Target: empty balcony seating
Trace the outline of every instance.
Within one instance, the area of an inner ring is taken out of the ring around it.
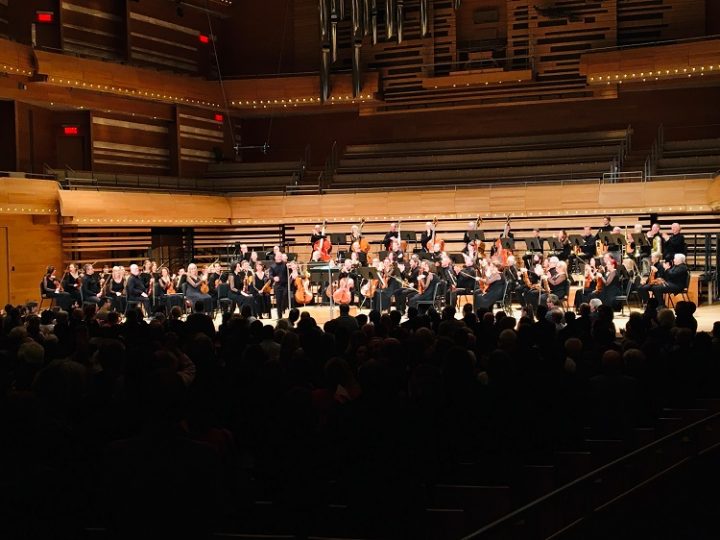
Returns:
[[[525,181],[570,178],[601,178],[603,173],[613,170],[625,152],[630,133],[629,129],[571,134],[559,134],[443,141],[412,142],[377,144],[349,145],[339,161],[332,187],[387,187],[423,184],[456,184],[519,180]]]
[[[692,140],[672,141],[665,141],[662,146],[661,154],[657,162],[656,170],[659,175],[705,173],[713,173],[720,170],[720,138],[705,138]]]
[[[230,192],[253,191],[281,191],[286,187],[295,184],[302,176],[305,166],[302,161],[284,161],[282,162],[260,162],[254,163],[236,162],[226,162],[210,164],[204,178],[198,182],[210,191]]]

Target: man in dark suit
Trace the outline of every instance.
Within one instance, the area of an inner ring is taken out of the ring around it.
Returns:
[[[673,223],[671,226],[671,234],[663,234],[663,247],[662,245],[664,260],[672,260],[675,254],[680,254],[687,255],[687,247],[679,223]]]
[[[269,277],[273,284],[273,288],[275,296],[278,319],[281,319],[286,309],[288,309],[288,284],[287,261],[287,255],[278,252],[275,256],[275,260],[274,264],[270,266],[269,273]]]
[[[146,316],[150,316],[151,310],[150,300],[146,291],[146,287],[140,275],[140,270],[137,264],[132,264],[130,267],[130,271],[131,275],[128,279],[126,286],[127,302],[137,302],[141,303],[145,311]]]
[[[81,288],[82,292],[82,297],[84,302],[92,302],[98,305],[101,305],[101,290],[98,275],[94,273],[94,267],[90,264],[86,264],[84,267],[85,274],[82,280],[82,284]]]
[[[664,294],[677,294],[683,291],[688,284],[689,273],[686,263],[686,258],[684,254],[679,253],[674,255],[672,267],[668,262],[663,263],[665,270],[663,278],[661,282],[651,287],[654,296],[657,300],[659,306],[664,306]]]

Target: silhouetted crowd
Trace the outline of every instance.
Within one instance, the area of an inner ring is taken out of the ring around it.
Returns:
[[[342,497],[354,517],[346,525],[356,536],[394,538],[424,536],[417,530],[427,488],[451,475],[462,462],[489,463],[489,481],[505,482],[519,465],[551,456],[557,450],[578,448],[585,437],[621,439],[637,426],[652,426],[663,406],[692,406],[697,397],[720,397],[720,322],[711,333],[697,332],[694,303],[679,302],[674,310],[659,309],[651,298],[645,311],[631,314],[620,329],[610,307],[581,305],[577,313],[539,307],[536,313],[509,315],[465,308],[458,319],[454,307],[421,315],[413,308],[403,322],[398,311],[351,316],[343,305],[340,316],[321,327],[307,314],[294,309],[273,328],[254,318],[249,310],[224,318],[217,331],[210,317],[200,312],[184,316],[178,307],[148,323],[132,308],[123,322],[116,312],[96,313],[95,305],[82,310],[33,313],[7,305],[1,320],[0,359],[2,457],[0,533],[6,538],[83,538],[93,530],[104,530],[105,538],[202,538],[211,531],[264,529],[254,500],[269,501],[280,520],[271,523],[273,530],[304,534],[318,530],[322,508]]]

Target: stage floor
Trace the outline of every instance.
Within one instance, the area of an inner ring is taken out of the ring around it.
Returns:
[[[720,302],[715,304],[702,306],[695,312],[695,317],[698,321],[698,327],[699,331],[711,332],[715,321],[720,321]],[[315,306],[300,307],[300,312],[308,312],[314,318],[318,325],[323,326],[329,319],[339,316],[339,310],[336,306],[331,312],[331,307],[327,305]],[[628,311],[626,310],[624,316],[617,312],[615,315],[615,324],[618,330],[624,327],[625,323],[628,319]],[[513,316],[519,319],[520,313],[520,306],[514,303],[513,308],[514,312]],[[264,324],[276,325],[276,319],[261,319]],[[350,314],[355,315],[359,312],[355,306],[351,306]],[[215,320],[216,327],[220,324],[221,320],[219,315]],[[370,310],[364,308],[361,312],[367,314]],[[273,307],[273,317],[276,316],[276,311]],[[457,318],[461,318],[461,313],[458,311]],[[638,311],[638,308],[631,308],[631,311]]]

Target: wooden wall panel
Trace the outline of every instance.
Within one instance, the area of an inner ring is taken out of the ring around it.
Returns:
[[[108,2],[103,0],[62,0],[60,4],[61,8],[62,40],[62,49],[68,52],[110,60],[124,60],[126,56],[126,33],[125,22],[126,18],[125,1]]]
[[[171,161],[171,140],[170,131],[175,128],[171,123],[130,116],[111,115],[106,113],[96,112],[92,114],[93,133],[92,152],[93,170],[97,172],[123,172],[153,174],[170,174],[173,167]]]
[[[177,107],[177,114],[180,172],[180,176],[201,176],[207,169],[208,164],[216,161],[217,156],[228,156],[232,154],[232,139],[229,135],[229,123],[224,114],[205,110],[186,107]]]
[[[211,45],[199,43],[199,34],[210,35],[208,22],[204,13],[172,2],[128,2],[128,38],[129,58],[134,63],[183,73],[206,74]]]
[[[704,35],[706,27],[705,11],[706,0],[656,0],[652,2],[641,0],[618,0],[618,15],[617,19],[618,35],[618,44],[622,45],[693,37]],[[715,3],[710,0],[707,4]]]

